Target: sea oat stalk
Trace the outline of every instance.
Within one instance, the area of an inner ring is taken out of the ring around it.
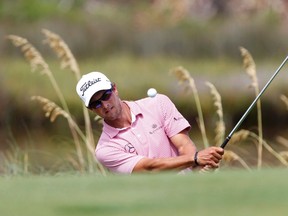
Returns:
[[[244,68],[249,77],[251,78],[252,82],[251,86],[254,88],[255,93],[256,97],[259,93],[259,86],[256,71],[256,66],[254,61],[251,55],[248,50],[242,47],[240,47],[240,51],[243,58],[243,62]],[[259,139],[257,151],[258,153],[258,158],[257,167],[260,169],[262,165],[262,161],[263,143],[263,131],[261,102],[260,98],[257,102],[257,111],[258,131]]]
[[[223,117],[223,110],[222,105],[221,96],[213,84],[209,82],[206,82],[206,85],[209,86],[214,103],[214,105],[216,108],[216,113],[218,117],[218,121],[216,123],[215,134],[215,144],[216,146],[220,146],[223,142],[225,138],[225,125]]]
[[[39,70],[41,74],[47,75],[59,99],[66,113],[70,116],[70,112],[68,106],[64,97],[59,87],[55,78],[48,65],[40,53],[33,45],[29,43],[27,39],[14,35],[9,35],[8,37],[16,47],[20,47],[24,55],[30,64],[31,66],[32,71]],[[78,147],[79,143],[79,139],[77,135],[74,130],[70,128],[72,133],[73,138],[77,149],[78,154],[79,153],[79,149]],[[83,156],[79,154],[79,160],[83,165]],[[71,126],[70,123],[69,126]]]
[[[81,168],[80,171],[84,171],[85,163],[85,161],[83,155],[79,138],[77,132],[81,134],[79,134],[85,141],[85,137],[72,118],[71,115],[57,105],[53,102],[46,98],[39,96],[32,96],[31,99],[37,101],[43,105],[43,109],[45,113],[45,117],[49,118],[51,122],[54,122],[57,117],[61,115],[62,116],[67,119],[70,130],[74,141],[77,154],[80,165],[79,167]]]
[[[46,29],[42,29],[42,33],[46,36],[46,40],[44,40],[44,43],[48,44],[54,51],[58,57],[61,61],[61,68],[63,69],[67,68],[73,72],[78,80],[81,78],[80,70],[76,60],[74,57],[74,56],[68,46],[60,36]]]
[[[79,135],[83,141],[87,141],[85,136],[81,130],[78,125],[74,120],[71,115],[57,105],[53,102],[46,98],[39,96],[32,96],[31,99],[34,100],[38,101],[39,103],[43,105],[43,109],[45,113],[45,116],[50,119],[51,122],[55,121],[55,120],[58,116],[62,116],[67,119],[73,138],[76,136],[77,138],[74,139],[75,146],[79,162],[79,166],[73,166],[78,168],[81,164],[82,169],[80,170],[83,170],[84,163],[84,159],[83,154],[81,148],[80,142],[77,135]],[[95,157],[90,158],[95,162],[97,166],[101,173],[105,176],[106,172],[102,165],[99,162]],[[87,151],[89,151],[89,155],[93,155],[94,153],[94,149],[89,143],[85,142]],[[88,160],[90,159],[89,157]]]
[[[249,137],[250,131],[243,129],[238,131],[231,137],[230,142],[231,146],[233,144],[240,143],[240,142],[245,140]]]
[[[74,56],[68,46],[62,38],[58,35],[46,29],[41,30],[47,39],[43,42],[48,44],[56,54],[61,61],[61,67],[62,69],[67,68],[73,72],[75,76],[77,81],[81,78],[81,75],[79,67],[77,62]],[[84,119],[85,123],[86,139],[86,146],[90,145],[88,146],[94,147],[94,138],[91,123],[90,117],[87,109],[83,104],[82,106]],[[93,166],[91,163],[93,160],[92,161],[90,157],[94,157],[94,152],[92,155],[88,154],[89,162],[89,171],[93,173]],[[105,171],[101,168],[99,168],[101,172]]]
[[[204,120],[202,110],[200,101],[197,88],[196,87],[194,79],[190,76],[189,72],[184,68],[180,66],[171,70],[171,73],[177,77],[179,84],[183,85],[187,91],[188,90],[191,89],[193,93],[197,110],[198,114],[199,122],[198,122],[200,130],[202,135],[203,143],[205,148],[209,146],[209,143],[207,138]]]
[[[288,166],[288,162],[278,153],[264,140],[262,140],[263,146],[267,150],[280,161],[283,165]],[[255,139],[259,142],[259,138],[260,139],[258,135],[250,131],[249,134],[249,136]]]
[[[238,155],[234,152],[229,150],[225,150],[223,157],[223,161],[229,162],[233,161],[237,161],[246,169],[250,171],[251,171],[251,170],[247,163]]]
[[[9,35],[8,38],[16,47],[20,47],[26,59],[27,59],[31,66],[32,71],[39,70],[41,74],[43,74],[47,75],[61,103],[65,110],[69,113],[69,110],[67,104],[63,95],[48,65],[38,50],[33,46],[29,43],[27,39],[14,35]]]

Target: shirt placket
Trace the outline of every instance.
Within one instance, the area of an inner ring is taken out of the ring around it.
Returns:
[[[139,146],[140,150],[141,148],[145,156],[149,151],[149,146],[148,148],[147,138],[145,134],[145,129],[143,128],[142,127],[140,122],[136,122],[140,120],[138,118],[131,126],[130,130],[131,134],[132,135],[136,143],[137,141],[137,146]]]

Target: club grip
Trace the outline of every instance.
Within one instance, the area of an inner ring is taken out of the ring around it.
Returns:
[[[223,143],[222,143],[220,147],[224,149],[227,144],[231,138],[232,137],[227,136]]]

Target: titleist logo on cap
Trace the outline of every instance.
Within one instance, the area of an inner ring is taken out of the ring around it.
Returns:
[[[82,91],[82,96],[84,96],[86,90],[88,90],[88,88],[92,86],[94,84],[101,81],[101,78],[97,78],[97,79],[90,80],[87,82],[86,82],[81,86],[80,91]]]

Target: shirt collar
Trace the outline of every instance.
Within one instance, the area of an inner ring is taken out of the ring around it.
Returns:
[[[115,137],[116,135],[127,128],[115,128],[109,125],[104,121],[103,122],[103,132],[105,133],[111,138]],[[142,113],[139,106],[134,102],[132,101],[124,101],[128,106],[130,109],[131,113],[132,121],[131,123],[135,122],[137,118],[138,115]]]

